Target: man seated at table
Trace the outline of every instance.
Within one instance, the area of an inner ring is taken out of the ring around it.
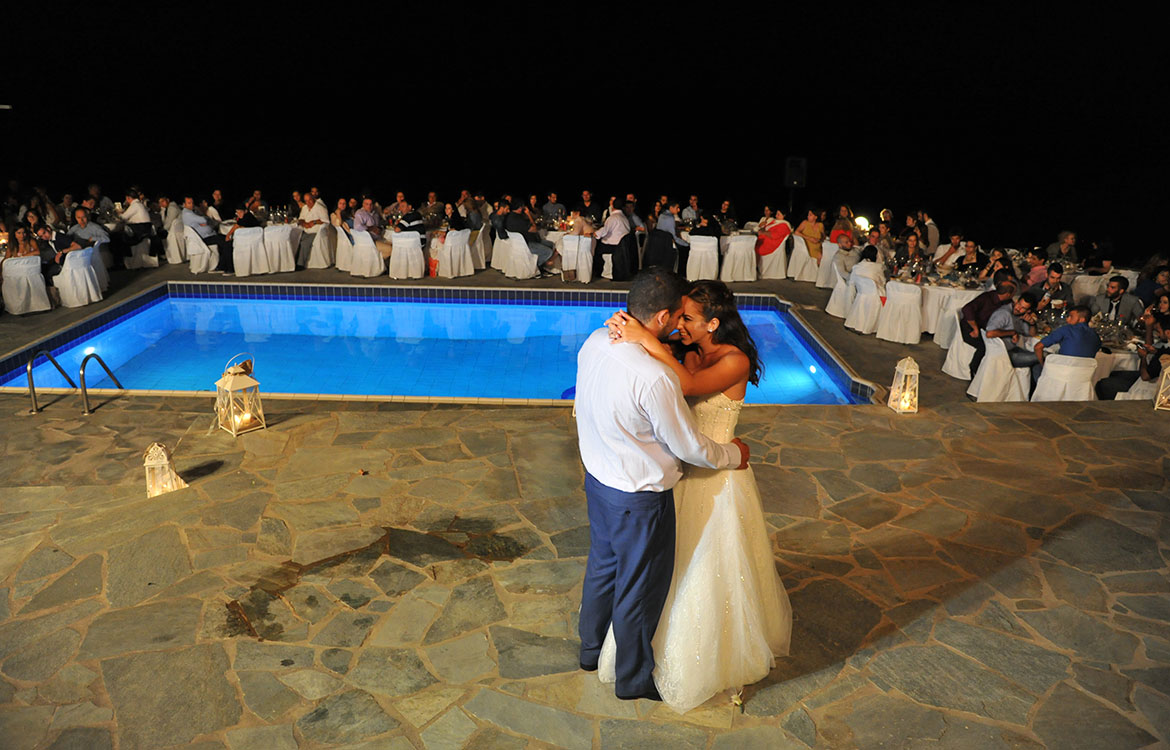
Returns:
[[[445,207],[443,203],[439,202],[435,191],[430,191],[427,195],[427,202],[418,210],[426,229],[437,229],[441,224],[444,217]]]
[[[979,295],[962,307],[960,315],[961,321],[959,332],[963,341],[975,349],[970,366],[970,373],[973,378],[985,353],[985,344],[980,334],[980,330],[986,330],[991,315],[1010,300],[1015,290],[1015,285],[1006,279],[995,281],[995,288]]]
[[[248,204],[242,203],[237,206],[234,213],[235,222],[224,237],[221,253],[225,253],[231,256],[234,268],[234,244],[233,237],[237,230],[243,228],[257,228],[262,226],[260,221],[248,208]]]
[[[360,209],[356,211],[353,218],[354,222],[353,227],[355,232],[360,231],[368,232],[372,237],[379,252],[385,258],[390,257],[392,250],[392,244],[383,238],[383,226],[380,218],[374,207],[374,200],[368,196],[363,198]]]
[[[701,209],[699,208],[697,195],[690,195],[687,207],[683,209],[681,213],[682,221],[691,223],[693,225],[698,223],[701,213]]]
[[[1057,241],[1048,245],[1045,252],[1049,260],[1059,261],[1066,264],[1074,264],[1078,262],[1078,257],[1076,247],[1076,233],[1065,229],[1059,233]]]
[[[850,232],[841,232],[838,236],[838,251],[833,258],[833,265],[842,278],[848,278],[853,268],[861,259],[862,249],[854,246],[853,237]],[[874,255],[876,261],[876,246]]]
[[[74,213],[75,223],[68,231],[68,235],[77,242],[80,247],[89,247],[100,241],[109,241],[110,237],[106,229],[96,222],[91,221],[90,211],[83,207],[78,207]]]
[[[963,233],[961,229],[953,228],[950,235],[950,242],[939,246],[933,255],[932,260],[936,268],[942,272],[950,272],[966,252],[963,243]]]
[[[1033,292],[1039,299],[1037,310],[1041,311],[1049,307],[1052,301],[1060,301],[1062,307],[1072,305],[1073,301],[1073,296],[1071,288],[1062,282],[1063,268],[1059,262],[1053,262],[1047,268],[1046,276],[1044,280],[1029,287],[1028,291]]]
[[[219,260],[218,268],[211,269],[211,272],[230,273],[234,270],[234,262],[230,249],[225,244],[225,238],[214,229],[208,220],[197,211],[194,197],[189,195],[183,198],[182,222],[186,227],[190,227],[203,241],[209,248],[214,247],[218,248]]]
[[[566,214],[566,210],[564,205],[558,202],[558,197],[556,192],[550,192],[547,197],[547,202],[542,206],[541,213],[546,219],[551,220],[558,221],[565,218]]]
[[[420,236],[420,242],[425,240],[427,228],[423,217],[420,211],[415,210],[407,201],[404,200],[398,203],[398,212],[399,218],[394,227],[394,232],[417,232]]]
[[[848,278],[851,285],[855,283],[856,279],[862,277],[871,279],[874,283],[880,296],[884,299],[886,292],[886,282],[884,265],[877,262],[878,250],[875,246],[869,245],[859,254],[859,260],[852,268]]]
[[[1130,281],[1124,276],[1118,275],[1109,279],[1104,293],[1096,296],[1091,300],[1090,307],[1091,315],[1101,314],[1106,320],[1116,320],[1126,327],[1132,327],[1141,316],[1144,309],[1140,299],[1133,295],[1127,293]]]
[[[60,273],[66,254],[82,248],[73,238],[63,232],[57,233],[45,224],[41,224],[36,231],[36,237],[40,241],[41,249],[42,271],[47,280]]]
[[[1039,364],[1033,370],[1034,380],[1038,380],[1040,371],[1045,359],[1045,350],[1059,344],[1059,354],[1067,356],[1094,358],[1101,347],[1101,341],[1097,332],[1088,325],[1090,315],[1088,305],[1075,305],[1068,310],[1065,324],[1054,329],[1045,337],[1035,344],[1034,350]]]
[[[1170,293],[1170,266],[1158,266],[1149,277],[1139,282],[1135,290],[1135,294],[1142,302],[1147,307],[1151,305],[1164,294]]]
[[[303,268],[307,265],[311,252],[312,245],[323,226],[330,222],[329,214],[324,204],[316,199],[312,192],[303,194],[303,201],[297,223],[303,229],[298,248],[296,265]]]
[[[1040,358],[1036,351],[1021,346],[1024,338],[1035,335],[1035,310],[1037,299],[1031,292],[1025,292],[1014,303],[1006,302],[993,312],[987,323],[986,334],[988,338],[1003,338],[1011,340],[1003,342],[1013,367],[1032,367],[1032,380],[1033,386],[1039,373],[1038,365]]]
[[[533,220],[529,215],[520,201],[516,202],[507,208],[502,227],[502,235],[505,239],[512,234],[516,233],[522,236],[530,252],[536,256],[538,269],[543,277],[553,275],[552,269],[556,255],[555,244],[541,239]],[[501,205],[501,212],[506,211]]]
[[[602,225],[602,216],[604,209],[598,202],[594,201],[592,193],[588,190],[582,191],[582,199],[576,209],[581,216],[590,220],[596,226]]]
[[[103,195],[100,187],[97,183],[88,185],[86,201],[92,200],[92,211],[94,216],[98,222],[112,220],[114,216],[114,204],[108,197]]]

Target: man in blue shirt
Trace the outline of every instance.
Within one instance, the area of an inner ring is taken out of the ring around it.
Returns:
[[[77,241],[81,247],[88,247],[100,241],[109,241],[110,237],[104,227],[90,220],[90,214],[87,209],[79,207],[74,213],[76,224],[68,230],[68,234]]]
[[[219,264],[217,268],[210,271],[221,273],[234,271],[234,266],[231,249],[225,245],[224,237],[216,231],[206,217],[197,212],[194,196],[185,196],[183,200],[183,210],[181,216],[181,220],[184,225],[191,228],[209,247],[215,246],[219,255]]]
[[[1039,364],[1043,364],[1045,356],[1044,349],[1060,344],[1059,354],[1069,356],[1093,358],[1101,348],[1101,341],[1097,332],[1088,325],[1090,315],[1088,305],[1076,305],[1069,309],[1065,325],[1058,327],[1036,344],[1034,348]]]

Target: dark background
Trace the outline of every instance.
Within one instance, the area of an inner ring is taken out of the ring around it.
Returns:
[[[832,208],[844,201],[872,220],[886,206],[902,221],[905,211],[927,206],[944,232],[958,224],[983,245],[1046,245],[1063,228],[1076,229],[1082,241],[1113,241],[1120,260],[1139,260],[1158,248],[1165,197],[1164,116],[1153,115],[1167,94],[1165,43],[1154,37],[1154,19],[1033,6],[961,9],[939,4],[866,14],[843,6],[779,5],[767,12],[736,6],[535,5],[520,7],[434,5],[295,11],[289,6],[73,11],[50,24],[34,18],[13,38],[33,43],[28,53],[9,56],[9,111],[2,112],[2,176],[77,194],[92,180],[117,200],[132,182],[154,195],[223,189],[232,202],[258,186],[270,202],[284,202],[289,191],[319,185],[328,202],[368,190],[383,201],[402,189],[416,206],[430,188],[450,200],[464,187],[488,194],[556,191],[570,207],[588,186],[603,203],[612,193],[637,192],[643,214],[662,191],[683,201],[693,191],[709,209],[730,197],[743,221],[758,217],[763,204],[789,202],[782,184],[784,156],[808,157],[808,188],[795,194],[798,214],[811,202]]]

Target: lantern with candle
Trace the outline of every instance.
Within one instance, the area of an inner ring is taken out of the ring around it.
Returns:
[[[152,497],[179,489],[187,487],[187,483],[178,475],[174,468],[171,453],[164,444],[155,442],[151,445],[144,454],[144,464],[148,497]]]
[[[919,368],[915,360],[909,356],[897,362],[895,376],[890,391],[888,406],[897,413],[916,413],[918,409]]]
[[[234,436],[257,429],[266,427],[260,396],[258,381],[252,377],[253,367],[253,359],[246,359],[234,364],[237,358],[250,355],[239,354],[227,362],[222,378],[216,382],[217,394],[215,409],[219,426],[229,432]]]
[[[1170,410],[1170,369],[1164,368],[1162,372],[1159,389],[1155,402],[1155,410]]]

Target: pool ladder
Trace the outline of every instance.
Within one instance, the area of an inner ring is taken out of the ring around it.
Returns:
[[[28,385],[32,408],[30,413],[37,414],[39,410],[32,371],[35,360],[43,354],[66,380],[73,389],[78,387],[47,349],[39,349],[30,356],[26,366]],[[88,415],[92,413],[89,404],[85,373],[87,364],[90,359],[96,359],[117,388],[124,390],[124,388],[113,373],[97,353],[90,353],[83,360],[80,367],[80,387],[83,403],[83,414]]]

